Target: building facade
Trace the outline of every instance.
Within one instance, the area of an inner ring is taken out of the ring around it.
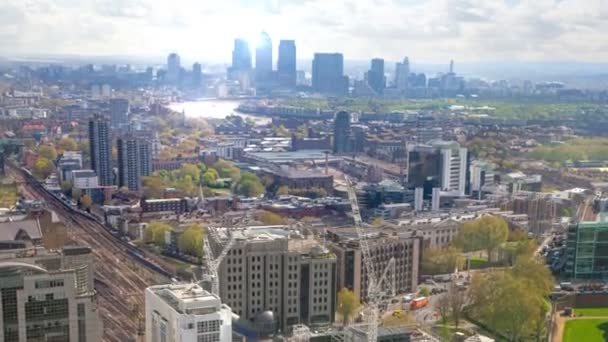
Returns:
[[[95,172],[99,178],[99,184],[105,186],[113,185],[113,180],[111,160],[111,155],[112,151],[109,130],[109,121],[100,115],[96,115],[89,120],[89,143],[91,163],[91,167]]]
[[[266,83],[272,81],[273,69],[273,64],[272,41],[269,35],[265,32],[260,32],[260,42],[256,48],[255,65],[255,81],[259,83]]]
[[[125,128],[128,127],[129,121],[129,116],[130,108],[128,99],[120,98],[114,98],[109,100],[110,118],[111,127],[115,129]]]
[[[278,79],[280,84],[286,87],[295,87],[296,83],[296,46],[294,40],[281,40],[279,44],[279,50],[277,66],[277,71]]]
[[[208,292],[196,284],[173,284],[148,287],[145,292],[146,320],[146,342],[188,342],[192,341],[203,342],[232,342],[232,313],[229,307],[222,304],[219,297]]]
[[[383,94],[384,89],[386,86],[386,81],[384,73],[384,60],[379,58],[371,59],[371,65],[370,70],[366,73],[367,81],[369,85],[377,95]]]
[[[93,281],[93,258],[90,247],[66,247],[60,251],[48,251],[40,247],[25,253],[21,251],[7,251],[0,253],[0,290],[2,297],[0,329],[0,341],[11,342],[40,341],[101,341],[102,330]]]
[[[575,279],[604,279],[608,274],[608,218],[604,213],[600,213],[598,221],[576,223],[569,226],[568,231],[566,247],[566,256],[565,270],[568,275]]]
[[[139,191],[141,187],[141,177],[150,175],[152,171],[152,162],[151,147],[150,143],[132,135],[128,135],[117,139],[118,161],[118,187],[126,186],[130,191]]]
[[[346,153],[351,151],[349,142],[351,137],[350,114],[345,111],[341,111],[335,114],[334,120],[333,151],[336,154],[341,154]]]
[[[346,95],[348,92],[348,77],[344,76],[343,59],[343,55],[339,53],[315,53],[312,65],[312,87],[315,92],[331,95]]]
[[[410,74],[409,58],[405,56],[401,63],[396,63],[395,76],[395,87],[400,90],[405,90],[408,88],[409,72]]]

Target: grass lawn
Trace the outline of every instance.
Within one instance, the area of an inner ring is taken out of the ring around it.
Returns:
[[[563,338],[563,342],[600,342],[608,340],[608,319],[580,319],[576,320],[570,320],[566,322]]]
[[[585,316],[604,317],[608,317],[608,307],[600,307],[594,308],[588,307],[590,308],[575,308],[574,311],[576,316]]]
[[[15,205],[18,198],[17,186],[14,184],[0,184],[0,207],[4,207],[9,208]]]
[[[473,269],[478,269],[486,267],[487,261],[487,259],[480,257],[473,257],[471,258],[470,259],[470,268]]]

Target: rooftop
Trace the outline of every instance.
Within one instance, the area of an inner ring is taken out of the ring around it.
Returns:
[[[39,222],[38,220],[22,220],[24,221],[8,222],[4,222],[0,223],[0,241],[12,241],[21,240],[25,239],[32,240],[42,239],[42,233]]]
[[[177,312],[184,314],[209,314],[220,310],[221,304],[219,297],[208,292],[197,284],[171,284],[167,285],[160,285],[150,287],[146,290],[151,292],[173,308]]]

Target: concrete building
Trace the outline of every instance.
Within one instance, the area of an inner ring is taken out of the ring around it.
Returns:
[[[470,166],[470,189],[471,193],[481,193],[483,186],[489,186],[494,185],[494,167],[492,163],[480,160],[474,160]]]
[[[59,176],[61,181],[68,181],[72,179],[72,171],[82,169],[83,165],[82,160],[82,156],[79,152],[65,151],[60,158],[57,163],[57,168]]]
[[[350,120],[351,122],[350,114],[345,111],[337,112],[334,118],[334,126],[333,149],[334,154],[340,154],[345,153],[351,151],[351,148],[349,144],[351,133]]]
[[[390,259],[395,257],[395,288],[398,293],[406,293],[416,291],[419,275],[419,266],[422,254],[423,241],[421,236],[415,236],[408,232],[400,233],[389,230],[380,230],[375,227],[374,231],[369,231],[368,243],[375,266],[376,277],[380,278]],[[337,256],[337,288],[348,288],[354,291],[364,302],[367,298],[367,286],[368,278],[360,248],[359,239],[354,228],[341,228],[327,230],[327,238],[332,242],[330,248]]]
[[[429,217],[423,217],[406,220],[400,220],[398,224],[400,231],[404,231],[412,233],[423,238],[425,248],[429,247],[434,249],[447,247],[449,245],[459,232],[462,225],[462,221],[458,221],[451,217],[445,218],[438,216],[433,216]],[[471,219],[476,216],[471,215]]]
[[[325,190],[329,194],[333,193],[333,175],[327,175],[318,171],[310,170],[302,171],[304,170],[287,169],[265,168],[260,171],[261,172],[272,177],[274,182],[277,186],[286,186],[292,189],[306,189],[317,188]]]
[[[118,187],[126,186],[130,191],[139,191],[141,187],[141,177],[150,175],[152,172],[152,161],[151,144],[143,139],[132,135],[127,135],[117,139],[118,161]]]
[[[173,284],[148,287],[145,292],[146,322],[146,342],[189,342],[193,341],[202,342],[232,342],[232,313],[229,307],[222,304],[219,297],[208,292],[196,284]]]
[[[115,98],[109,100],[110,115],[110,119],[111,127],[115,129],[125,128],[128,127],[129,121],[129,116],[130,108],[128,99],[120,98]]]
[[[295,87],[296,83],[296,46],[294,40],[281,40],[279,44],[279,50],[277,66],[277,73],[279,82],[282,86],[289,87]]]
[[[90,170],[75,170],[71,171],[72,177],[71,176],[73,187],[79,189],[88,189],[97,188],[99,185],[99,181],[98,177],[95,172],[96,171]]]
[[[0,328],[0,341],[12,342],[39,341],[101,341],[102,329],[93,282],[93,258],[90,247],[66,247],[60,251],[48,251],[40,247],[33,249],[4,251],[0,252],[0,290],[2,297]]]
[[[91,167],[99,178],[99,183],[104,186],[113,185],[113,180],[111,160],[111,144],[109,132],[109,121],[100,115],[94,115],[94,117],[89,120],[89,143],[91,163]]]
[[[348,92],[348,77],[344,76],[343,55],[339,53],[315,53],[312,65],[312,87],[315,92],[331,95],[346,95]]]
[[[311,326],[326,326],[333,322],[335,310],[336,292],[336,257],[312,238],[305,238],[299,231],[281,226],[267,226],[265,227],[251,227],[239,230],[230,230],[231,234],[236,234],[236,241],[221,265],[219,271],[220,295],[223,301],[231,307],[235,313],[255,323],[261,320],[267,325],[266,329],[272,332],[289,330],[291,326],[301,323]],[[216,229],[214,234],[210,234],[211,247],[218,252],[228,242],[228,229]]]
[[[438,140],[434,140],[428,143],[439,151],[441,158],[441,181],[440,186],[442,190],[452,193],[458,196],[465,196],[467,164],[467,148],[461,148],[457,142]]]

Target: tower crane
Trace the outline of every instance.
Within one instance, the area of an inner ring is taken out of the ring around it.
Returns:
[[[348,198],[351,204],[353,217],[362,255],[362,260],[364,264],[367,276],[367,308],[368,314],[364,316],[367,327],[367,342],[376,342],[378,333],[379,308],[384,292],[382,286],[386,279],[387,275],[391,277],[389,286],[391,292],[395,293],[395,259],[391,258],[386,268],[380,278],[376,278],[376,266],[371,254],[368,241],[368,235],[364,230],[354,186],[349,178],[345,177],[347,185]]]

